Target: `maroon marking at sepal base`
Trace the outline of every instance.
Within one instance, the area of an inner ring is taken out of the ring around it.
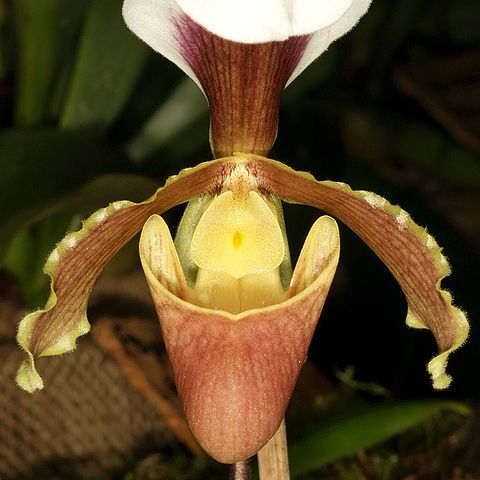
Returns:
[[[176,18],[177,38],[180,52],[197,77],[204,90],[210,104],[211,116],[211,139],[213,152],[216,158],[232,155],[235,152],[253,153],[266,156],[272,147],[276,137],[280,100],[286,84],[304,53],[310,39],[309,35],[292,37],[284,41],[270,42],[259,44],[245,44],[224,39],[209,32],[186,15]]]

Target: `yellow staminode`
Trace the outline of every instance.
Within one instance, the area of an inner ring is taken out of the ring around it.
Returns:
[[[259,194],[253,191],[242,197],[235,196],[231,191],[227,191],[214,199],[201,218],[194,233],[191,244],[191,255],[193,260],[199,268],[209,271],[225,273],[237,279],[241,278],[246,275],[267,272],[276,269],[281,263],[285,255],[285,247],[279,223],[273,212]]]

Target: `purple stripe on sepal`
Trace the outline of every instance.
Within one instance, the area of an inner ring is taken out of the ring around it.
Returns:
[[[180,52],[197,77],[204,90],[209,102],[211,111],[211,139],[213,152],[216,157],[228,156],[236,152],[254,153],[267,156],[275,140],[278,123],[278,115],[281,96],[286,84],[305,51],[311,36],[307,35],[292,37],[284,41],[258,44],[245,44],[226,40],[209,32],[186,15],[180,15],[174,20],[177,31],[176,36]]]

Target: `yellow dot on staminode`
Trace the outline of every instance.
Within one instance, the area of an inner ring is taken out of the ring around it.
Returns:
[[[191,257],[200,269],[225,273],[238,279],[246,275],[271,271],[277,268],[283,260],[285,253],[285,247],[281,230],[277,219],[265,200],[258,193],[251,191],[245,196],[241,198],[235,197],[231,191],[227,191],[214,199],[201,217],[193,235],[191,245]]]
[[[235,249],[239,249],[242,245],[243,241],[243,233],[237,230],[233,233],[232,243]]]

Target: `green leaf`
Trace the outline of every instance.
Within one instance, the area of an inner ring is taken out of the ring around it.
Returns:
[[[51,210],[57,213],[70,213],[81,214],[82,217],[87,217],[99,208],[103,207],[116,200],[129,200],[135,202],[140,202],[145,200],[153,194],[160,186],[158,180],[143,175],[124,173],[113,173],[99,176],[93,179],[67,196],[58,200]]]
[[[26,306],[32,309],[39,308],[48,299],[49,289],[49,279],[43,272],[43,265],[49,253],[57,242],[61,240],[68,231],[80,228],[80,217],[69,215],[56,215],[30,229],[24,228],[16,232],[6,251],[3,263],[3,268],[18,280]]]
[[[95,176],[121,166],[123,158],[120,154],[109,149],[98,141],[79,132],[62,132],[52,129],[38,129],[34,130],[11,130],[0,134],[0,203],[0,254],[5,241],[14,230],[60,198],[83,184]]]
[[[128,99],[144,65],[148,51],[146,45],[136,38],[126,27],[121,16],[122,0],[92,0],[83,30],[73,75],[60,123],[65,128],[95,128],[106,129],[116,118]]]
[[[135,163],[140,163],[150,156],[154,152],[180,136],[183,133],[195,122],[200,118],[208,114],[208,104],[204,96],[196,84],[189,79],[184,79],[169,97],[158,109],[137,135],[131,140],[127,146],[127,152]],[[207,132],[205,132],[205,143],[207,136]],[[181,142],[185,143],[184,137]]]
[[[10,38],[9,37],[9,16],[11,16],[5,0],[0,0],[0,80],[4,80],[10,72],[11,64],[11,48],[8,48]]]
[[[55,245],[59,241],[70,231],[77,230],[80,226],[81,220],[100,208],[116,200],[125,199],[136,201],[141,201],[153,194],[158,187],[158,181],[141,175],[121,174],[108,174],[97,177],[73,192],[56,200],[54,204],[48,207],[48,218],[17,231],[7,246],[2,267],[19,281],[25,302],[29,308],[34,309],[42,305],[48,297],[49,291],[49,279],[43,272],[43,266],[48,255]]]
[[[109,137],[120,143],[126,143],[136,136],[146,123],[163,103],[168,99],[179,83],[185,79],[185,74],[172,62],[167,61],[160,55],[153,54],[148,56],[147,60],[133,91],[124,107],[109,132]]]
[[[85,0],[17,0],[13,2],[16,25],[16,32],[18,45],[16,101],[15,108],[15,121],[18,126],[31,126],[41,124],[48,115],[50,99],[56,84],[56,78],[62,61],[68,53],[71,46],[87,1]]]
[[[346,114],[343,122],[345,126],[345,136],[350,155],[371,162],[377,162],[393,156],[408,164],[412,164],[429,172],[432,177],[446,179],[466,188],[476,189],[480,188],[480,166],[477,153],[459,144],[439,127],[421,122],[410,116],[384,110],[383,112],[345,106]]]
[[[355,454],[359,449],[367,448],[414,426],[443,409],[450,409],[462,415],[470,413],[469,407],[459,402],[437,401],[411,401],[413,402],[397,403],[365,407],[340,415],[321,425],[312,433],[301,440],[290,445],[289,454],[290,467],[292,478],[320,468],[343,457]]]

